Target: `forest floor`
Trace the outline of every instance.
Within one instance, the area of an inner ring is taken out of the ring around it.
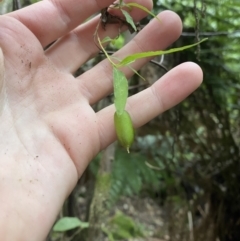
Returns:
[[[194,236],[193,229],[190,229],[189,214],[194,222],[192,225],[200,225],[204,218],[196,214],[191,212],[185,200],[176,198],[174,196],[165,200],[164,204],[160,203],[161,199],[152,198],[146,195],[144,196],[130,196],[132,197],[123,196],[112,206],[110,211],[107,213],[107,217],[103,219],[100,214],[99,217],[100,223],[105,228],[104,232],[108,237],[100,241],[167,241],[172,240],[177,241],[190,240],[194,240]],[[86,189],[84,187],[78,199],[78,206],[80,217],[79,215],[80,220],[86,220],[86,215],[90,200],[87,198]]]
[[[167,234],[167,228],[164,222],[164,213],[163,208],[152,199],[148,197],[142,198],[137,196],[135,197],[122,197],[117,203],[115,207],[115,213],[119,210],[126,215],[132,218],[136,223],[140,223],[146,231],[147,235],[143,238],[136,238],[128,239],[128,241],[165,241],[169,240],[169,236]],[[161,238],[156,237],[162,237]]]
[[[176,199],[167,199],[164,204],[160,203],[161,199],[159,198],[153,198],[144,194],[129,197],[125,196],[120,197],[118,201],[113,205],[104,220],[106,230],[110,232],[114,237],[114,239],[108,238],[100,241],[166,241],[170,240],[181,241],[189,239],[188,218],[187,214],[188,208],[185,202]],[[80,220],[86,220],[86,213],[88,213],[89,203],[90,201],[85,186],[83,186],[78,194],[77,204],[78,206],[78,213]],[[125,233],[128,238],[119,238],[120,235],[124,236]],[[100,214],[99,216],[99,220],[104,221]]]
[[[137,236],[136,233],[131,236],[133,237],[126,239],[116,239],[116,241],[165,241],[169,240],[168,232],[168,228],[164,221],[166,215],[164,213],[164,209],[152,199],[148,197],[142,197],[137,196],[133,197],[121,197],[119,201],[115,204],[110,213],[109,220],[115,219],[117,213],[121,213],[124,217],[131,220],[130,225],[128,221],[123,220],[118,220],[118,224],[120,223],[119,229],[126,229],[124,231],[130,232],[137,227],[141,229],[140,231],[144,233],[144,237]],[[87,200],[83,197],[80,202],[81,210],[82,214],[86,213],[87,205]],[[103,241],[109,241],[108,237]],[[80,219],[84,220],[84,217],[80,217]],[[134,227],[131,225],[137,225]]]

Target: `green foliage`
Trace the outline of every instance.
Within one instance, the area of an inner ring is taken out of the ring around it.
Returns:
[[[112,185],[110,193],[111,197],[111,203],[117,201],[120,196],[125,195],[129,196],[139,194],[146,187],[154,189],[158,186],[159,182],[158,178],[160,173],[151,169],[145,164],[146,158],[139,153],[135,153],[133,152],[129,155],[121,149],[117,149],[115,156],[115,159],[113,164],[112,179]]]
[[[87,222],[83,222],[77,218],[75,217],[64,217],[60,219],[59,219],[54,226],[53,229],[54,232],[64,232],[77,228],[82,228],[80,229],[88,228],[89,224]]]
[[[135,25],[135,23],[134,23],[132,18],[128,12],[122,9],[121,10],[122,12],[125,17],[126,21],[131,25],[135,32],[136,30],[137,32],[137,29]]]
[[[162,0],[160,6],[159,1],[155,1],[156,11],[169,8],[177,12],[182,18],[184,27],[182,36],[175,46],[190,44],[194,38],[208,37],[209,41],[202,43],[197,54],[192,49],[186,50],[184,54],[176,53],[168,59],[172,67],[186,61],[191,60],[199,63],[203,70],[204,76],[204,81],[201,87],[185,101],[177,107],[178,117],[173,115],[174,111],[169,111],[162,116],[162,126],[158,128],[164,136],[167,128],[175,138],[174,151],[174,158],[165,165],[170,176],[176,180],[174,186],[168,189],[167,195],[178,196],[182,198],[181,191],[185,191],[187,200],[191,199],[193,203],[192,212],[196,212],[193,208],[204,203],[210,207],[208,218],[198,227],[194,227],[195,233],[200,232],[196,240],[210,240],[206,233],[204,235],[200,230],[204,230],[204,226],[212,222],[212,228],[215,232],[211,240],[218,238],[220,240],[238,240],[240,235],[236,216],[240,215],[239,201],[240,203],[239,188],[240,133],[239,135],[240,118],[239,105],[240,101],[239,90],[240,81],[239,74],[240,47],[239,42],[239,29],[240,21],[238,17],[240,9],[237,1],[231,1],[227,0],[217,1],[186,0],[182,1],[168,0]]]
[[[144,237],[146,232],[144,227],[140,224],[135,221],[130,217],[126,215],[119,211],[115,214],[115,216],[110,220],[109,221],[108,227],[103,229],[106,234],[107,234],[110,241],[120,240],[124,240],[132,238],[140,237]]]

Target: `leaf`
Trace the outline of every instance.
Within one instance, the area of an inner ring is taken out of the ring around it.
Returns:
[[[63,232],[77,228],[87,228],[89,225],[89,223],[85,222],[83,222],[77,218],[75,217],[64,217],[60,219],[59,219],[55,225],[54,224],[53,231],[58,232]]]
[[[114,67],[113,68],[113,76],[114,94],[114,102],[116,110],[118,113],[122,113],[124,111],[128,95],[128,82],[125,76],[121,71]]]
[[[158,51],[153,51],[137,53],[132,55],[130,55],[123,59],[118,65],[118,67],[119,67],[123,66],[128,65],[138,59],[149,57],[152,57],[165,54],[168,54],[185,50],[186,49],[193,47],[207,40],[207,37],[199,42],[194,44],[181,47],[177,48],[175,48],[163,51],[162,50]]]
[[[140,223],[136,222],[130,217],[124,214],[120,211],[117,211],[117,212],[114,217],[110,220],[110,229],[115,239],[120,240],[125,239],[123,240],[139,237],[144,237],[145,235],[145,228]]]
[[[137,31],[137,30],[132,18],[128,12],[122,9],[121,10],[124,15],[127,22],[131,25],[135,32]]]
[[[127,3],[126,5],[130,7],[135,7],[139,8],[144,11],[147,12],[147,13],[155,18],[161,23],[161,20],[154,14],[145,7],[139,4],[135,3]]]

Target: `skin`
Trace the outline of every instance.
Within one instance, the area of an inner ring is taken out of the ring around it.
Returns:
[[[13,241],[44,240],[52,226],[65,200],[76,184],[79,178],[93,157],[100,151],[116,140],[116,136],[113,123],[114,107],[110,106],[96,113],[90,106],[112,92],[111,67],[107,60],[103,61],[81,76],[74,78],[71,74],[85,62],[97,54],[98,50],[93,41],[93,34],[98,23],[99,17],[83,24],[84,20],[114,2],[110,0],[46,0],[18,11],[0,17],[0,44],[3,53],[0,63],[1,70],[0,91],[0,205],[0,236],[2,241]],[[127,109],[131,116],[135,128],[139,127],[166,110],[179,103],[196,89],[202,81],[202,71],[196,64],[189,62],[180,65],[170,71],[149,88],[128,99]],[[158,14],[162,24],[154,20],[147,26],[126,46],[115,54],[119,59],[128,54],[143,51],[165,49],[179,37],[182,29],[181,21],[175,13],[168,11]],[[106,31],[99,27],[99,34],[102,38],[107,35],[112,37],[118,35],[118,28],[113,25],[106,25]],[[142,11],[135,9],[132,13],[133,18],[137,21],[145,15]],[[151,0],[136,0],[141,4],[150,9],[152,5]],[[136,62],[133,66],[137,70],[149,60],[144,59]],[[59,39],[51,48],[44,52],[43,48],[57,39]],[[129,69],[125,69],[125,74],[129,77],[133,74]],[[3,76],[4,65],[5,71]]]

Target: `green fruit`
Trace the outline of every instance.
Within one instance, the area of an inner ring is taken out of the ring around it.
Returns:
[[[134,129],[133,127],[131,118],[128,112],[124,110],[120,114],[119,112],[115,112],[114,117],[114,121],[116,132],[118,139],[122,146],[126,148],[128,153],[129,153],[129,149],[132,144],[134,140]]]

